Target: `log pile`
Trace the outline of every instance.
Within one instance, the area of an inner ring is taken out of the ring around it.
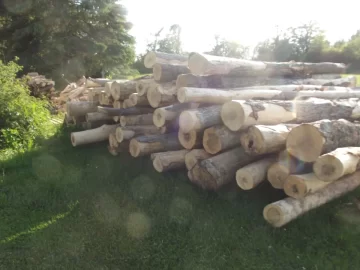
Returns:
[[[355,88],[356,82],[354,77],[341,78],[340,74],[345,72],[345,65],[337,63],[305,63],[289,62],[283,63],[261,62],[191,53],[189,57],[155,52],[150,52],[145,58],[145,66],[153,68],[153,76],[133,81],[109,81],[99,85],[92,85],[92,98],[85,102],[67,102],[68,116],[81,118],[97,127],[91,130],[71,133],[71,142],[75,146],[103,141],[109,142],[108,150],[113,155],[128,151],[132,157],[149,156],[156,171],[161,172],[186,169],[189,181],[203,189],[215,191],[232,182],[236,182],[240,189],[250,190],[268,181],[273,188],[284,190],[288,198],[266,206],[263,213],[265,220],[275,227],[280,227],[310,210],[351,191],[360,185],[358,169],[360,165],[360,124],[356,123],[360,116],[360,92]]]
[[[46,98],[50,100],[55,94],[55,83],[52,79],[48,79],[43,75],[39,75],[37,72],[27,73],[27,84],[30,90],[30,94],[35,97],[40,98],[46,97]]]

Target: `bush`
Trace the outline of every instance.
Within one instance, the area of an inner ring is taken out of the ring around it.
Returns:
[[[9,62],[7,65],[0,61],[0,149],[7,148],[14,148],[20,150],[32,148],[37,138],[46,136],[49,130],[49,124],[50,114],[46,107],[49,104],[44,100],[40,100],[30,96],[30,93],[25,83],[25,80],[16,78],[17,73],[23,68],[14,62]]]

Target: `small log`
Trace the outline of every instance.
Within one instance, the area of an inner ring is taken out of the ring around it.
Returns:
[[[119,144],[116,139],[115,132],[111,132],[109,135],[109,146],[112,148],[117,148]]]
[[[203,149],[193,149],[185,155],[185,163],[186,167],[189,171],[191,170],[201,161],[209,158],[213,156],[207,152]]]
[[[153,72],[154,80],[161,83],[166,82],[170,82],[176,80],[177,80],[178,75],[182,74],[186,74],[190,72],[190,70],[186,67],[188,66],[180,65],[164,64],[156,63],[153,67]]]
[[[80,102],[76,101],[66,102],[66,111],[69,116],[74,117],[80,116],[84,116],[88,113],[92,112],[96,112],[97,110],[98,103],[96,102],[90,102],[82,101]]]
[[[111,120],[113,119],[112,117],[106,114],[97,112],[93,112],[91,113],[87,113],[85,117],[87,122],[91,122]]]
[[[153,120],[154,125],[158,127],[162,127],[166,125],[168,122],[173,121],[179,116],[182,111],[190,109],[195,109],[199,107],[199,104],[195,103],[185,103],[181,104],[177,104],[171,105],[166,107],[158,108],[154,111]]]
[[[298,125],[283,124],[278,125],[269,126],[263,125],[256,125],[252,126],[245,132],[241,134],[240,139],[241,144],[244,149],[248,153],[252,155],[262,155],[270,153],[274,153],[279,152],[285,149],[286,139],[291,129]]]
[[[177,150],[179,151],[174,151],[162,152],[154,154],[152,154],[153,164],[154,167],[157,172],[163,172],[185,168],[185,155],[190,151],[186,150]]]
[[[331,183],[325,187],[318,191],[310,194],[301,199],[287,198],[271,204],[267,205],[264,209],[263,213],[265,220],[275,227],[281,227],[309,211],[350,192],[354,190],[360,186],[360,171],[353,174],[342,178],[341,181],[336,181]]]
[[[205,150],[209,153],[214,155],[222,151],[230,149],[235,147],[236,146],[240,145],[240,133],[231,131],[226,127],[222,125],[217,125],[204,130],[203,141],[203,146]]]
[[[134,93],[129,96],[129,100],[131,101],[133,107],[134,106],[150,106],[150,104],[147,98],[147,96],[139,96],[139,94],[138,93]]]
[[[145,55],[144,60],[144,64],[146,68],[153,68],[153,66],[157,63],[163,64],[167,64],[180,65],[187,66],[188,57],[183,55],[173,54],[164,53],[160,52],[149,52]]]
[[[179,141],[176,133],[168,133],[170,134],[155,135],[143,136],[135,138],[131,140],[129,148],[130,150],[130,154],[134,157],[144,156],[150,154],[159,152],[170,151],[181,150],[182,147]]]
[[[177,99],[176,96],[177,90],[175,85],[174,82],[170,82],[172,83],[167,83],[161,84],[153,83],[150,88],[147,92],[147,98],[149,102],[150,105],[154,108],[156,108],[170,105],[171,104],[177,103]]]
[[[136,115],[126,116],[121,116],[120,119],[120,123],[122,127],[128,126],[141,125],[152,125],[153,123],[153,114],[149,113],[151,114]]]
[[[286,194],[290,197],[297,199],[303,198],[308,195],[308,194],[313,193],[323,188],[329,184],[331,182],[325,182],[318,179],[314,173],[308,173],[310,174],[296,175],[290,175],[286,180],[284,184],[284,190]]]
[[[322,120],[314,123],[302,124],[292,129],[288,135],[286,142],[286,148],[289,153],[300,160],[307,162],[315,162],[317,158],[323,154],[328,153],[338,148],[353,146],[360,146],[360,124],[355,124],[343,119],[338,120]]]
[[[237,171],[236,174],[236,178],[237,184],[241,189],[245,190],[249,190],[253,189],[266,180],[267,175],[267,171],[272,164],[276,161],[276,157],[274,156],[270,156],[254,162],[250,164],[245,166]]]
[[[71,140],[73,147],[81,145],[94,143],[108,140],[109,134],[113,132],[115,132],[115,130],[118,125],[104,125],[100,127],[95,129],[84,131],[71,133]]]
[[[299,160],[292,156],[285,150],[280,153],[277,162],[271,165],[268,169],[267,174],[267,178],[271,185],[276,189],[284,189],[284,184],[289,175],[294,174],[304,174],[312,172],[312,163],[304,163],[303,161]]]
[[[116,139],[119,143],[123,141],[124,140],[129,140],[135,137],[135,136],[144,135],[164,134],[166,132],[166,128],[165,127],[161,128],[157,128],[156,126],[150,125],[137,125],[137,126],[117,127],[115,134],[116,135]]]
[[[213,106],[205,107],[194,110],[190,110],[184,111],[180,114],[179,119],[179,124],[180,128],[184,133],[188,133],[193,130],[198,131],[216,125],[221,124],[221,118],[220,114],[221,110],[221,105],[215,105]]]
[[[139,96],[146,96],[148,90],[154,82],[154,80],[152,79],[147,79],[145,80],[140,80],[136,82],[136,92],[137,92]]]
[[[313,168],[315,175],[321,180],[327,182],[331,182],[337,180],[346,175],[351,174],[358,170],[360,167],[360,147],[347,147],[343,148],[339,148],[327,154],[321,156],[314,162]]]
[[[155,109],[154,108],[140,107],[134,107],[123,109],[118,109],[106,107],[98,106],[97,109],[98,112],[107,113],[108,115],[115,116],[122,116],[137,115],[142,114],[153,113]]]
[[[191,130],[190,132],[186,133],[185,133],[180,130],[179,130],[178,134],[178,138],[182,146],[186,149],[190,150],[197,147],[201,147],[202,145],[203,131],[199,131]]]
[[[120,93],[119,100],[125,100],[129,98],[131,94],[136,93],[136,81],[127,81],[120,84]]]
[[[126,140],[121,143],[119,143],[117,148],[113,148],[109,146],[108,145],[108,149],[110,153],[111,154],[115,156],[118,156],[119,153],[124,153],[125,151],[125,153],[129,152],[129,145],[130,141],[126,141]]]

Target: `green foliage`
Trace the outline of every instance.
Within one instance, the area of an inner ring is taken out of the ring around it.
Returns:
[[[46,107],[48,104],[44,101],[31,97],[24,81],[16,78],[16,75],[22,68],[14,62],[10,62],[6,65],[0,61],[0,148],[11,147],[19,150],[33,147],[35,140],[40,137],[46,136],[49,131],[48,123],[49,117],[49,112]]]
[[[249,48],[238,43],[237,42],[229,41],[219,37],[220,36],[215,36],[215,44],[213,48],[210,52],[207,52],[207,54],[218,56],[230,57],[235,58],[247,58],[249,53]]]
[[[182,30],[180,26],[176,24],[171,26],[170,26],[169,30],[166,34],[164,38],[159,39],[161,32],[162,34],[163,28],[155,34],[155,40],[147,45],[147,51],[157,51],[167,53],[181,54],[182,52],[181,32]]]

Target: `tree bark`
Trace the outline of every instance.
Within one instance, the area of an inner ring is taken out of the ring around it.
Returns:
[[[135,137],[135,136],[144,135],[148,135],[163,134],[166,132],[166,128],[157,128],[156,126],[150,125],[137,125],[137,126],[117,127],[116,132],[116,139],[119,143],[123,141],[124,140],[129,140]]]
[[[109,134],[115,131],[115,130],[118,125],[104,125],[100,127],[95,129],[84,131],[71,133],[71,140],[72,144],[74,147],[76,146],[94,143],[108,140]]]
[[[123,116],[120,117],[120,123],[122,127],[128,126],[143,125],[152,125],[153,123],[153,114],[145,114],[141,115]]]
[[[185,74],[189,73],[190,71],[187,67],[187,66],[180,65],[164,64],[156,63],[153,67],[153,72],[154,80],[159,83],[170,82],[177,80],[178,75]]]
[[[193,169],[200,161],[207,159],[213,156],[213,155],[210,154],[203,149],[194,149],[185,155],[185,163],[186,167],[189,171]]]
[[[180,150],[176,151],[162,152],[160,153],[152,154],[153,158],[153,165],[156,171],[161,173],[162,172],[170,171],[185,168],[185,155],[190,151],[186,150]]]
[[[137,92],[139,96],[146,96],[148,90],[154,82],[154,80],[152,79],[144,79],[146,80],[141,80],[136,82],[136,92]]]
[[[136,81],[127,81],[120,84],[120,89],[119,100],[125,100],[129,98],[131,94],[136,93]]]
[[[267,205],[264,209],[263,213],[265,220],[275,227],[281,227],[309,211],[346,194],[347,193],[356,189],[360,184],[360,172],[357,172],[351,175],[343,177],[341,181],[336,181],[331,183],[322,189],[314,193],[308,195],[301,199],[287,198],[271,204]]]
[[[323,120],[312,123],[300,125],[292,129],[288,135],[286,143],[286,148],[289,153],[300,160],[307,162],[315,162],[318,157],[323,154],[328,153],[338,148],[353,146],[360,146],[360,124],[355,124],[342,119],[338,120]]]
[[[66,102],[66,107],[67,115],[70,117],[84,116],[88,113],[92,112],[96,112],[97,110],[98,103],[96,102],[92,102],[82,101],[80,102],[76,101]]]
[[[171,54],[159,52],[148,52],[145,56],[144,60],[144,64],[146,68],[153,68],[153,66],[157,63],[163,64],[167,64],[180,65],[187,66],[188,58],[187,56],[175,54]]]
[[[231,131],[226,127],[222,125],[217,125],[204,130],[203,141],[203,146],[205,150],[209,153],[214,155],[222,151],[230,149],[235,147],[236,146],[240,145],[240,133],[238,132],[233,132]]]
[[[313,168],[315,175],[321,180],[327,182],[331,182],[337,180],[346,175],[351,174],[358,170],[360,167],[360,147],[347,147],[343,148],[339,148],[327,154],[320,156],[315,162]]]
[[[140,107],[134,107],[123,109],[117,109],[113,108],[105,107],[98,106],[97,109],[98,112],[107,113],[108,115],[115,116],[124,116],[137,115],[142,114],[153,113],[155,109],[154,108]]]
[[[191,149],[201,147],[202,145],[203,131],[199,131],[191,130],[190,132],[186,133],[185,133],[180,130],[179,130],[178,134],[178,138],[182,146],[186,149],[191,150]]]
[[[91,113],[87,113],[85,117],[87,122],[91,122],[111,120],[114,118],[106,114],[97,112],[93,112]]]
[[[135,138],[130,141],[130,154],[134,157],[144,156],[150,154],[159,152],[170,151],[181,150],[182,147],[179,141],[176,133],[170,133],[168,134],[143,136]]]
[[[291,129],[298,125],[282,124],[270,126],[262,125],[256,125],[252,126],[245,132],[241,134],[240,139],[241,144],[244,149],[248,153],[252,155],[262,155],[270,153],[276,153],[281,151],[285,149],[286,139]]]
[[[173,121],[179,116],[182,111],[190,109],[195,109],[199,107],[199,104],[195,103],[185,103],[181,104],[175,104],[168,106],[160,108],[157,108],[154,112],[153,119],[154,125],[158,127],[162,127],[166,125],[167,122]]]
[[[237,184],[241,189],[245,190],[249,190],[253,189],[266,180],[268,167],[269,168],[275,161],[276,163],[276,156],[270,156],[260,160],[247,165],[240,169],[236,171],[236,178]]]
[[[139,94],[138,93],[134,93],[130,95],[129,100],[132,102],[133,106],[150,106],[150,104],[147,98],[147,96],[139,96]]]
[[[174,82],[170,82],[172,83],[157,84],[157,83],[152,84],[150,88],[147,92],[147,98],[149,102],[150,105],[154,108],[156,108],[170,105],[178,102],[176,96],[177,90],[175,85]]]
[[[220,114],[221,110],[221,105],[215,105],[213,106],[205,107],[194,110],[190,110],[184,111],[180,114],[179,119],[179,125],[182,132],[187,133],[192,130],[199,131],[206,128],[216,125],[221,124],[221,118]]]

